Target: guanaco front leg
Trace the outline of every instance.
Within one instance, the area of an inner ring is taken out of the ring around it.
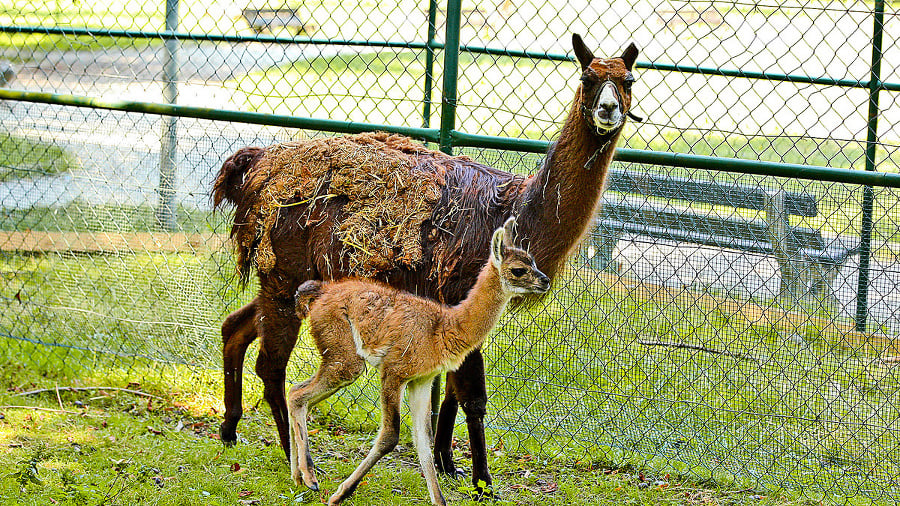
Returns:
[[[429,492],[432,504],[439,506],[445,506],[446,502],[442,494],[438,481],[431,450],[430,417],[430,409],[432,377],[411,382],[408,387],[408,397],[410,413],[412,421],[412,436],[422,470]]]
[[[337,505],[353,493],[362,479],[378,460],[394,449],[399,441],[400,423],[400,406],[402,397],[403,385],[399,380],[387,377],[382,373],[381,384],[381,406],[382,416],[380,430],[372,448],[367,456],[329,499],[329,506]]]

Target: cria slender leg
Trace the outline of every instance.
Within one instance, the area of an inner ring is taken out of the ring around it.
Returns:
[[[430,426],[430,401],[431,383],[430,378],[426,380],[420,380],[415,383],[410,383],[408,390],[408,397],[412,426],[413,441],[416,448],[421,468],[427,484],[432,504],[442,506],[446,504],[439,485],[430,447],[431,443]]]
[[[386,378],[382,374],[382,384],[381,399],[382,417],[380,431],[372,448],[367,456],[350,476],[340,485],[335,493],[329,499],[329,505],[339,504],[353,493],[361,480],[376,462],[395,448],[399,441],[400,421],[400,403],[402,396],[402,385],[398,380]]]

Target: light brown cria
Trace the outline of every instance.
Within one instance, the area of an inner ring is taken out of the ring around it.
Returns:
[[[431,215],[433,208],[440,197],[444,169],[439,162],[451,158],[446,154],[428,149],[406,137],[381,133],[365,133],[359,135],[323,138],[285,143],[268,148],[244,183],[244,195],[259,195],[247,216],[248,230],[239,236],[239,250],[253,251],[253,243],[258,242],[254,259],[259,272],[269,272],[276,264],[270,233],[279,218],[280,208],[296,205],[309,205],[307,212],[311,215],[315,207],[339,196],[348,196],[336,234],[343,245],[341,257],[351,273],[367,277],[397,264],[412,267],[422,259],[421,226]]]

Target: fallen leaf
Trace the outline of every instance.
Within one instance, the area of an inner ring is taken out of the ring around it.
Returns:
[[[237,472],[241,470],[241,467],[239,463],[235,462],[236,463],[231,464],[230,468],[232,472]]]
[[[151,426],[147,426],[147,430],[151,433],[157,435],[162,435],[164,431],[156,429]]]
[[[549,482],[541,486],[539,490],[543,493],[552,493],[557,491],[558,489],[558,484],[555,482]]]
[[[247,497],[253,494],[253,491],[247,490],[241,490],[239,493],[239,497]]]

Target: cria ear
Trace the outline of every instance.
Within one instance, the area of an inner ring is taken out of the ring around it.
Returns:
[[[621,57],[626,67],[630,72],[632,70],[634,62],[635,62],[639,51],[635,44],[632,41],[626,49]]]
[[[516,225],[516,221],[515,217],[510,217],[504,222],[503,229],[504,230],[503,245],[508,248],[514,247],[515,229]]]
[[[503,227],[496,229],[492,236],[490,252],[490,260],[495,267],[499,270],[503,259],[503,248],[505,232]]]
[[[584,43],[579,34],[573,32],[572,38],[573,48],[576,56],[581,66],[583,72],[586,70],[594,59],[592,52],[587,47]]]

